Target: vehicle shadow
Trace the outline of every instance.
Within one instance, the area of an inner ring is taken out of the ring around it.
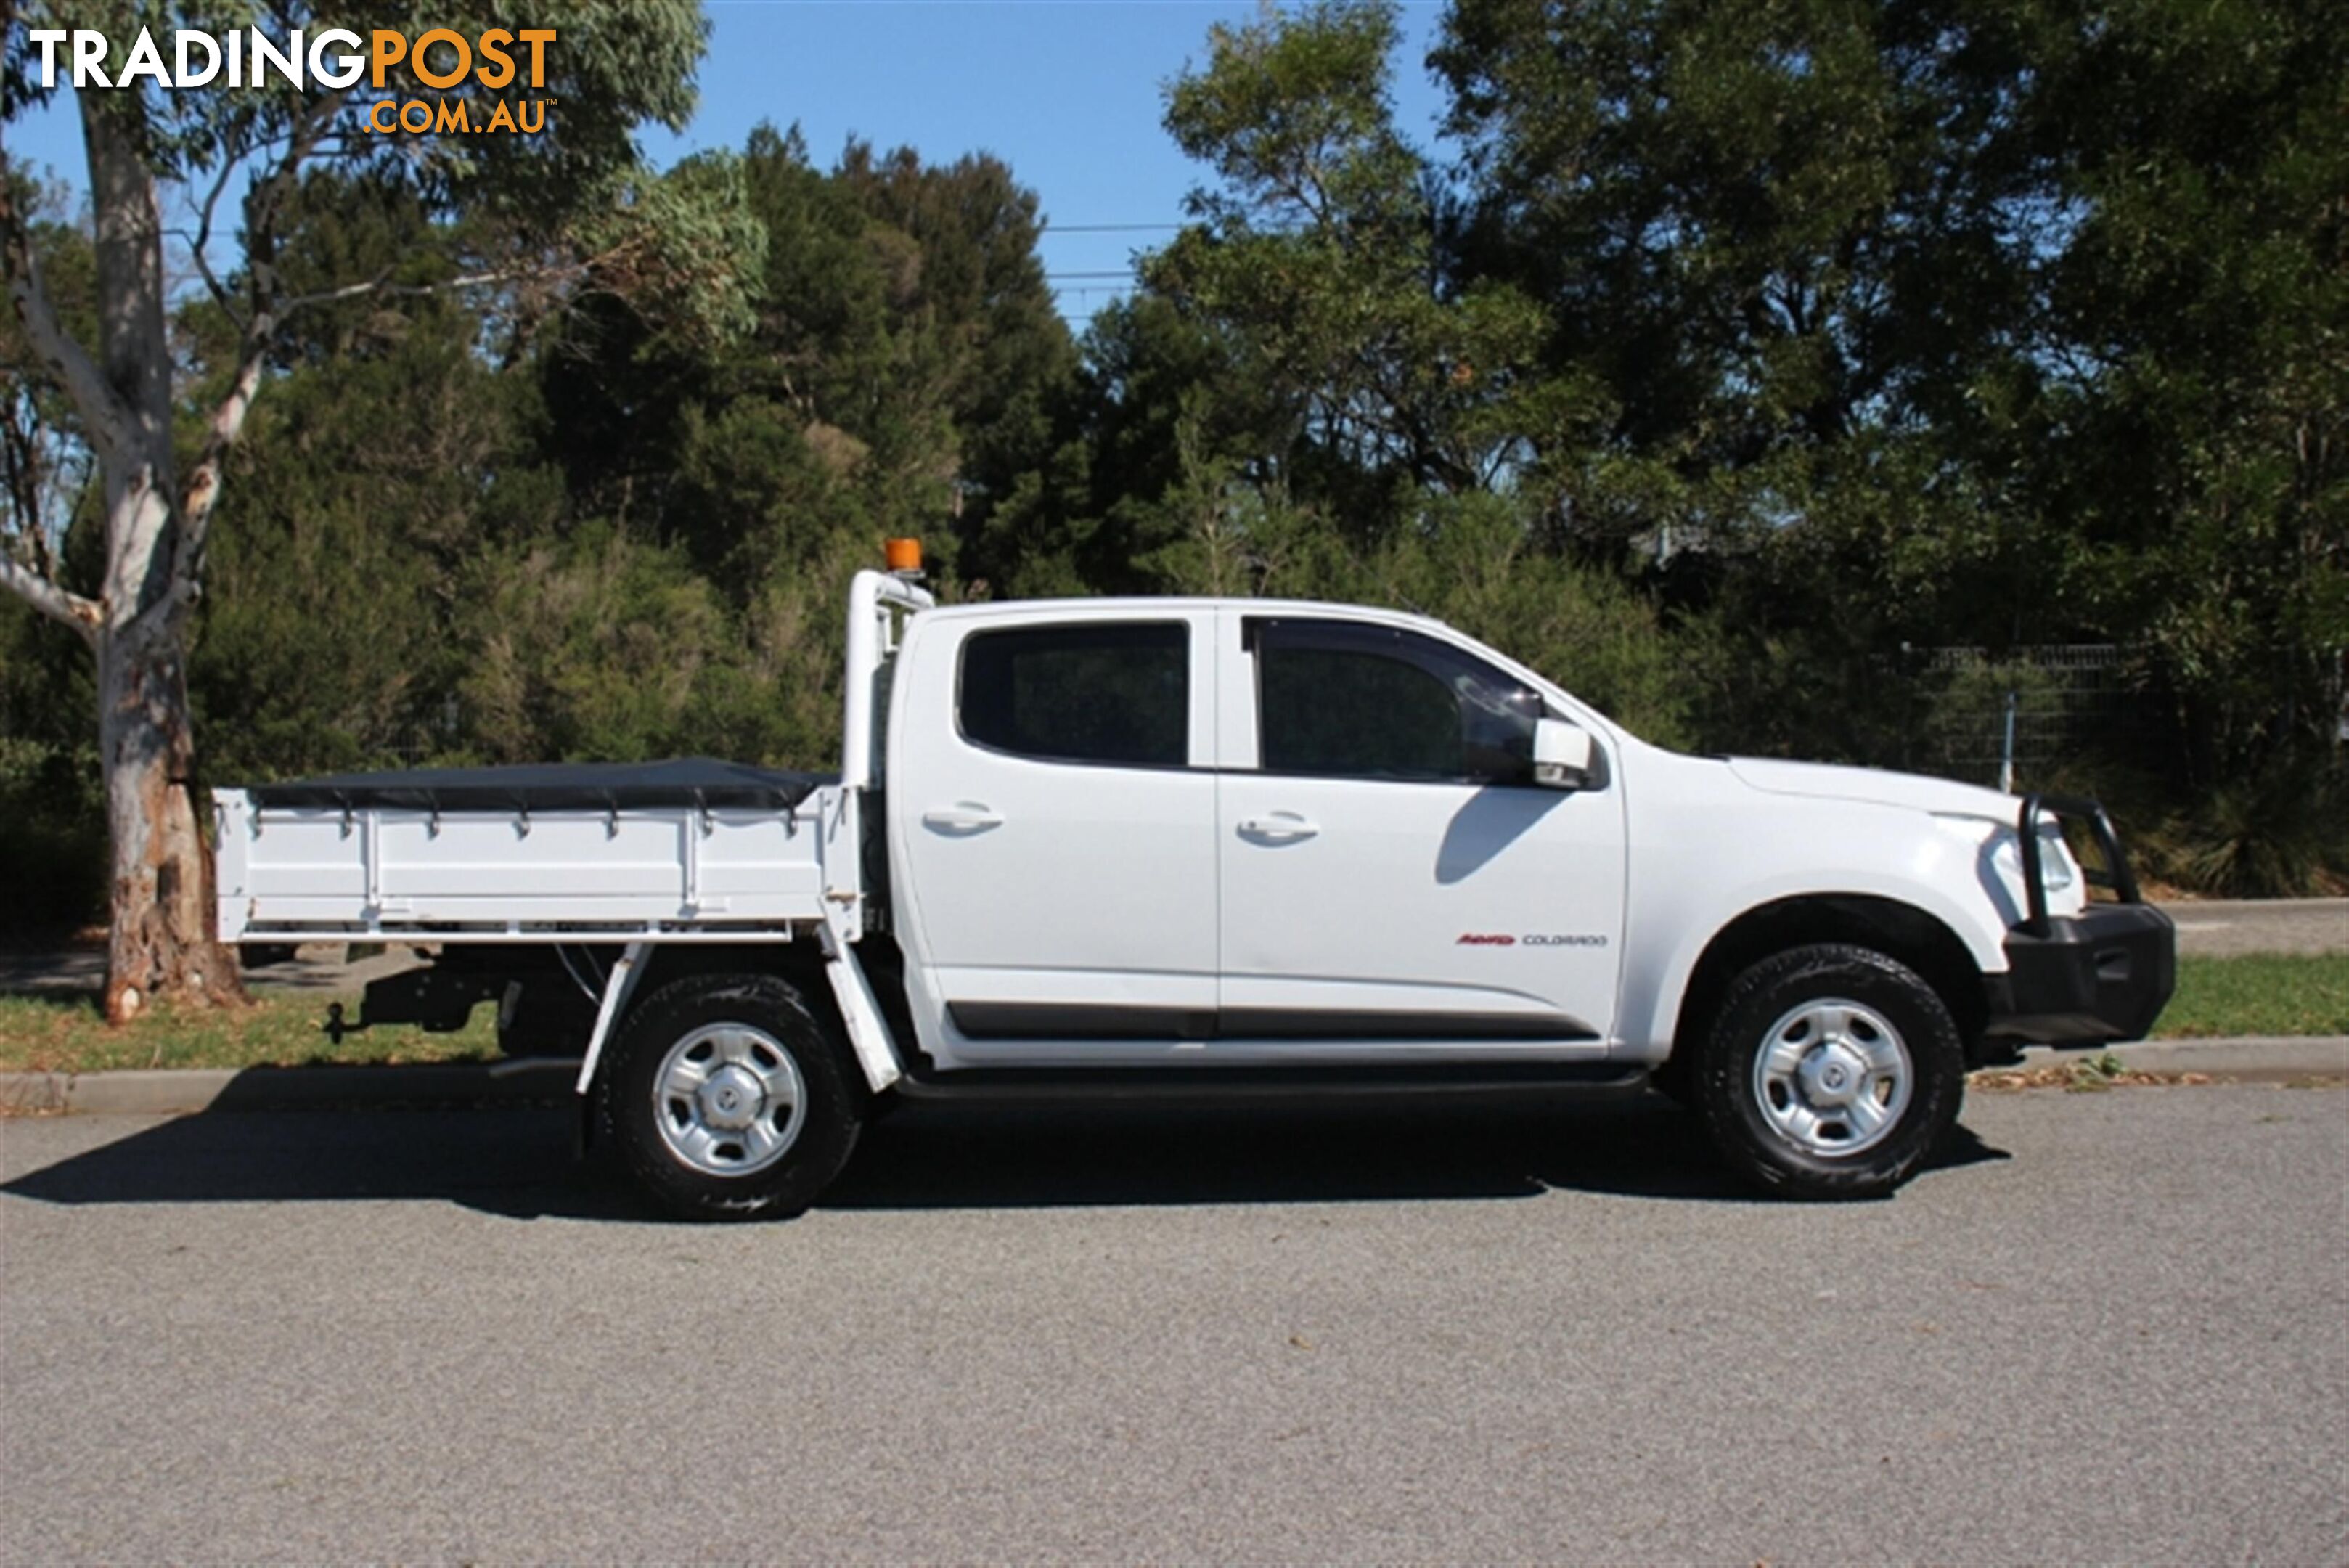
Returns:
[[[1665,1199],[1758,1200],[1711,1159],[1693,1120],[1658,1096],[1609,1101],[1515,1102],[1500,1106],[1328,1107],[908,1106],[869,1127],[852,1162],[818,1206],[834,1210],[1390,1201],[1532,1197],[1553,1189]],[[659,1217],[602,1162],[574,1159],[575,1113],[567,1106],[505,1106],[469,1109],[212,1111],[167,1121],[5,1182],[0,1192],[59,1205],[264,1201],[439,1200],[507,1218],[641,1221]],[[1936,1164],[1946,1166],[2007,1158],[1962,1132]]]

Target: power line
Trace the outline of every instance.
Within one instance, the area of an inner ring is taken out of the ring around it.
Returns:
[[[1044,234],[1096,234],[1117,233],[1176,232],[1186,226],[1179,223],[1114,223],[1094,224],[1057,224],[1047,219],[1043,226]]]
[[[1047,273],[1044,280],[1048,282],[1063,281],[1073,282],[1111,280],[1132,280],[1135,275],[1132,268],[1121,269]]]

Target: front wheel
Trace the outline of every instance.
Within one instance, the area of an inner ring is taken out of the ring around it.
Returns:
[[[1757,962],[1732,984],[1714,1016],[1698,1064],[1695,1103],[1713,1145],[1730,1165],[1756,1184],[1790,1197],[1862,1199],[1890,1192],[1916,1173],[1954,1125],[1963,1095],[1963,1050],[1955,1023],[1939,994],[1911,970],[1881,953],[1841,943],[1792,949]]]
[[[639,1183],[674,1214],[691,1219],[716,1220],[786,1217],[803,1211],[843,1165],[861,1126],[834,1038],[788,982],[769,975],[689,976],[661,989],[633,1012],[616,1041],[596,1088],[599,1127]]]

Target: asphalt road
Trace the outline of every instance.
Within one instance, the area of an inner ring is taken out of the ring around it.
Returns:
[[[255,1114],[0,1121],[0,1555],[9,1560],[1202,1558],[2342,1563],[2349,1554],[2349,1096],[2342,1090],[2213,1087],[1976,1095],[1962,1157],[1882,1204],[1827,1209],[1748,1202],[1719,1184],[1678,1116],[1652,1100],[1559,1111],[1220,1115],[908,1111],[874,1127],[832,1201],[794,1223],[717,1230],[647,1222],[616,1188],[572,1173],[559,1112]]]

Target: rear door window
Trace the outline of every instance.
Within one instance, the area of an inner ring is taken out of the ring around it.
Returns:
[[[1189,628],[1183,622],[1068,624],[978,632],[964,643],[957,694],[959,727],[967,740],[988,749],[1044,761],[1132,767],[1185,767],[1189,723]]]

